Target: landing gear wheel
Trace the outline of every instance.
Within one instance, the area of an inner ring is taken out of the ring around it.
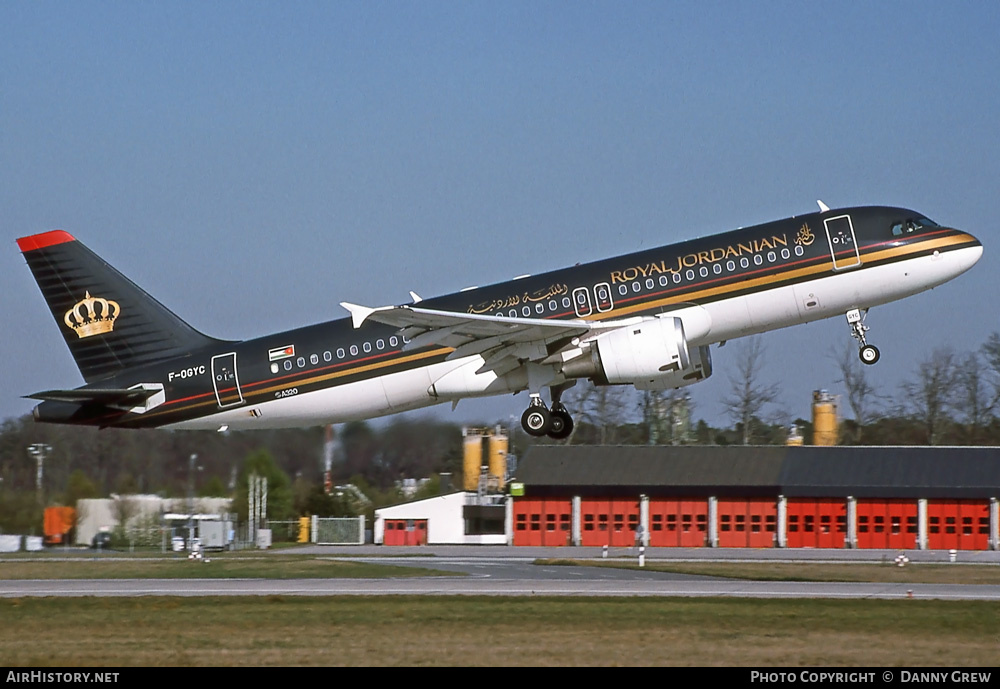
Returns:
[[[868,345],[866,344],[859,349],[859,357],[862,362],[867,365],[874,365],[880,358],[880,353],[877,347],[873,345]]]
[[[559,440],[568,438],[571,434],[574,427],[574,423],[570,414],[564,409],[555,409],[550,412],[551,420],[551,425],[547,433],[548,437]]]
[[[523,430],[529,435],[536,437],[541,437],[546,435],[550,430],[552,426],[552,416],[548,410],[543,405],[532,405],[522,414],[521,421]]]

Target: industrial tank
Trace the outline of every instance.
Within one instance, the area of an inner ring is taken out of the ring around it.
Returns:
[[[838,421],[837,398],[823,390],[818,390],[813,392],[813,444],[817,446],[836,446],[839,436]]]

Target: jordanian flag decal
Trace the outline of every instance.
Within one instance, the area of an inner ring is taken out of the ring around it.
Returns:
[[[290,357],[295,356],[295,351],[294,344],[282,347],[276,348],[269,350],[269,360],[271,362]]]

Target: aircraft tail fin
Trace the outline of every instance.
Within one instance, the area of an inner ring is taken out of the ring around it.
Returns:
[[[18,239],[18,245],[69,348],[86,382],[91,383],[110,377],[123,370],[183,355],[219,341],[198,332],[65,231],[52,231]]]

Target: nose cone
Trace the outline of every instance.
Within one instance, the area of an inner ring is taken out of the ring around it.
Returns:
[[[954,254],[954,259],[956,274],[960,274],[968,270],[976,264],[982,256],[983,252],[983,245],[977,238],[968,233],[958,230],[954,230],[956,242],[961,248],[949,253]]]

